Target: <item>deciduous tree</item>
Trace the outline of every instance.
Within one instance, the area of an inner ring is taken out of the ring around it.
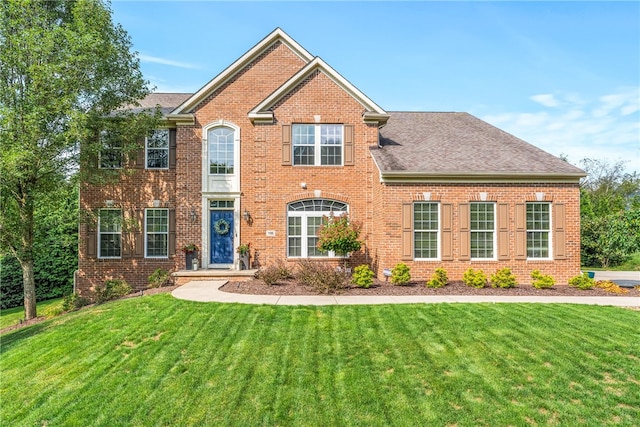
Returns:
[[[112,22],[109,4],[101,0],[42,1],[38,0],[3,0],[0,4],[0,142],[0,252],[13,254],[20,263],[23,274],[25,317],[29,319],[36,316],[34,268],[34,232],[36,205],[57,191],[55,178],[78,168],[80,142],[86,143],[86,154],[97,153],[98,140],[95,136],[106,121],[120,129],[125,148],[147,132],[156,116],[132,113],[127,107],[133,106],[150,91],[140,71],[137,54],[131,51],[131,41],[125,30]]]

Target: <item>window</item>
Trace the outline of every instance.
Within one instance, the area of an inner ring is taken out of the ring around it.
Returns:
[[[527,203],[526,208],[527,240],[527,257],[532,258],[550,258],[550,203]]]
[[[159,129],[151,132],[151,134],[145,139],[146,163],[146,167],[149,169],[168,169],[169,165],[169,129]]]
[[[495,207],[494,203],[470,203],[470,227],[471,259],[494,259],[495,255],[494,249],[495,243]]]
[[[439,222],[439,207],[438,203],[415,203],[413,216],[414,224],[414,258],[419,259],[437,259],[439,256],[438,250]]]
[[[343,131],[343,126],[335,124],[323,124],[319,125],[307,124],[294,124],[292,127],[293,165],[342,165]]]
[[[169,213],[168,209],[147,209],[145,217],[145,239],[146,257],[151,258],[168,258],[168,253],[169,218]]]
[[[98,226],[98,250],[99,258],[121,258],[121,253],[122,213],[120,209],[102,209],[99,211]]]
[[[106,130],[100,131],[100,142],[102,146],[99,157],[99,167],[103,169],[118,169],[122,168],[122,142],[115,133]]]
[[[208,130],[207,134],[209,158],[209,174],[213,175],[222,174],[234,174],[234,145],[235,133],[233,129],[226,127],[217,127]]]
[[[347,212],[348,206],[341,202],[324,199],[309,199],[288,204],[287,251],[288,257],[298,257],[302,258],[313,257],[325,257],[334,256],[334,254],[321,251],[317,249],[316,245],[318,241],[317,232],[321,225],[323,216],[328,216],[332,213],[336,215]]]

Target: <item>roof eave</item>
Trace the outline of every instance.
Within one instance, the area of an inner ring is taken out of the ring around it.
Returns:
[[[192,114],[177,114],[171,113],[166,115],[165,114],[164,118],[169,121],[176,123],[178,125],[194,125],[195,123],[195,116]]]
[[[380,173],[381,182],[390,183],[501,183],[569,183],[576,184],[587,174],[581,173],[542,173],[520,172],[508,172],[502,173],[490,172],[440,173],[413,171],[385,171]]]

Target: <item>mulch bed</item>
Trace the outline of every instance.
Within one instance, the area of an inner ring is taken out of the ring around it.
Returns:
[[[620,294],[612,293],[596,287],[590,290],[582,290],[566,285],[557,285],[550,289],[537,289],[530,285],[523,285],[508,289],[496,288],[489,287],[478,289],[466,285],[461,281],[453,281],[444,287],[437,289],[427,288],[424,282],[412,282],[407,285],[399,286],[380,280],[375,280],[373,285],[367,289],[359,288],[352,285],[340,291],[339,295],[366,295],[370,296],[381,295],[476,295],[499,296],[605,296],[640,297],[640,291],[639,287],[627,289],[628,293]],[[283,281],[270,286],[259,280],[253,279],[244,281],[231,281],[220,288],[221,291],[243,294],[274,295],[319,295],[318,291],[310,287],[300,284],[293,280]]]

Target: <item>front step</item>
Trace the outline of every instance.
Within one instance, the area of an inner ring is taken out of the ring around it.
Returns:
[[[228,280],[239,281],[252,279],[257,271],[257,269],[245,270],[213,269],[201,269],[199,270],[180,270],[172,273],[172,276],[176,285],[182,285],[192,281],[223,280]]]

